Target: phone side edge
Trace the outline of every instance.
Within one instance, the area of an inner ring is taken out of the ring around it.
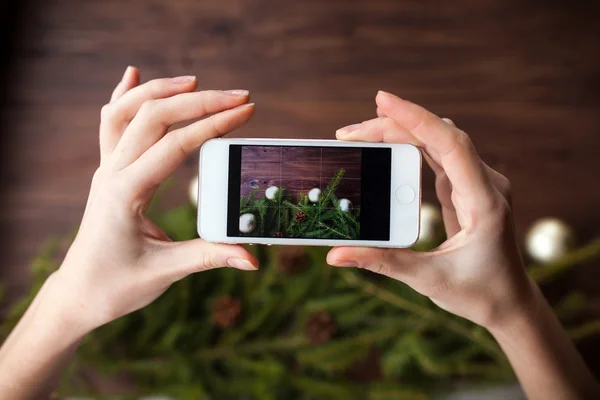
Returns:
[[[227,238],[226,234],[227,218],[228,173],[229,167],[229,143],[219,138],[209,140],[202,145],[199,155],[198,174],[197,232],[200,237],[208,242],[225,242]],[[202,174],[204,170],[207,174]]]

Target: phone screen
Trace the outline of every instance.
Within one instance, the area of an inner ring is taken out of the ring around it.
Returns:
[[[370,240],[383,241],[390,240],[391,156],[391,148],[352,147],[230,145],[229,150],[227,236],[234,237],[299,238],[349,240]]]

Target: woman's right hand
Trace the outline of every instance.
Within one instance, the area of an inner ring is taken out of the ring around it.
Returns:
[[[187,157],[209,139],[222,136],[242,125],[254,114],[254,104],[248,103],[249,93],[244,90],[209,90],[195,92],[197,81],[193,76],[158,79],[139,85],[139,72],[134,68],[128,68],[122,80],[117,86],[110,101],[102,110],[100,129],[101,164],[94,176],[86,209],[78,234],[63,264],[52,278],[62,293],[56,307],[63,306],[73,324],[81,325],[84,332],[145,306],[162,294],[172,283],[192,273],[225,266],[246,270],[257,270],[258,260],[242,246],[208,243],[200,239],[174,243],[145,214],[159,184],[171,175]],[[171,125],[203,118],[189,125],[168,131]]]

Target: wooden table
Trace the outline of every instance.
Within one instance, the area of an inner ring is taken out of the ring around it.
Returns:
[[[2,278],[11,293],[22,287],[25,267],[49,236],[70,234],[81,217],[91,176],[98,164],[97,131],[100,110],[128,63],[140,67],[144,79],[185,74],[198,74],[201,88],[248,89],[258,106],[254,120],[234,134],[239,137],[330,138],[337,127],[375,117],[374,97],[378,88],[391,91],[452,119],[472,137],[484,160],[511,178],[514,189],[514,208],[519,238],[537,217],[558,216],[574,226],[583,238],[600,233],[600,112],[600,94],[597,7],[581,2],[495,0],[491,1],[462,0],[439,2],[395,0],[291,1],[274,0],[84,1],[67,0],[25,1],[15,4],[7,22],[15,28],[9,40],[13,51],[2,54],[4,67],[0,215],[3,262]],[[589,278],[599,263],[581,268],[574,276],[575,283],[592,293],[600,293],[600,280]],[[183,200],[196,163],[192,158],[180,171],[173,199]],[[425,200],[433,200],[432,173],[426,175]]]

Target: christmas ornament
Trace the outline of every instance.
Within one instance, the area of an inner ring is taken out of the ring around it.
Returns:
[[[303,269],[308,265],[309,259],[308,255],[303,247],[286,246],[278,250],[277,255],[277,264],[279,269],[286,274],[293,275],[297,273]]]
[[[343,198],[339,200],[339,205],[341,210],[345,212],[347,212],[351,210],[352,208],[352,203],[347,199]]]
[[[267,199],[272,200],[274,199],[279,189],[277,186],[271,186],[267,188],[265,192],[265,195]]]
[[[225,295],[218,298],[212,303],[211,312],[211,319],[214,324],[222,328],[227,328],[233,326],[237,320],[241,312],[241,301],[237,298],[232,297],[228,295]]]
[[[430,244],[437,244],[443,240],[444,234],[444,228],[442,215],[440,210],[434,205],[427,203],[422,203],[420,215],[420,233],[416,245]]]
[[[301,211],[298,211],[295,215],[295,217],[294,218],[297,223],[301,223],[306,221],[307,219],[307,214]]]
[[[198,187],[199,181],[198,176],[195,176],[195,177],[191,179],[189,184],[188,191],[188,197],[190,202],[193,206],[197,206],[198,202]]]
[[[574,247],[575,237],[573,230],[564,222],[555,218],[544,218],[535,222],[529,230],[526,236],[526,248],[527,252],[535,261],[546,264],[557,261],[567,253]]]
[[[308,193],[309,200],[314,203],[318,202],[320,198],[321,192],[321,190],[317,188],[312,188]]]
[[[326,312],[318,312],[311,315],[308,319],[305,327],[306,335],[313,344],[322,344],[328,342],[332,337],[336,330],[336,325],[330,314]]]
[[[239,223],[239,228],[240,232],[245,233],[249,233],[251,232],[255,229],[256,225],[256,217],[251,213],[245,213],[240,216]]]

